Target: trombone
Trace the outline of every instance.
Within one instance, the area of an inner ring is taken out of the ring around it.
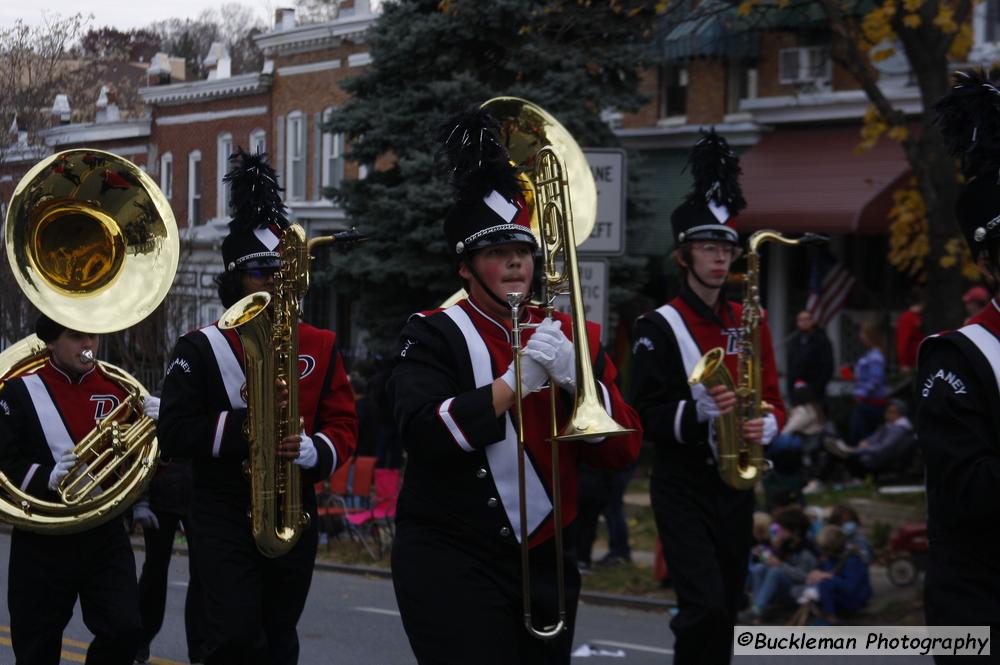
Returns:
[[[528,326],[520,322],[521,307],[526,299],[523,293],[507,293],[512,316],[512,343],[515,378],[515,425],[517,441],[523,612],[524,625],[531,635],[542,640],[555,638],[567,627],[563,557],[561,491],[559,471],[559,443],[624,435],[633,431],[622,427],[609,416],[598,396],[591,359],[576,251],[576,239],[568,173],[585,173],[583,188],[596,201],[594,183],[582,152],[565,129],[544,110],[525,100],[507,97],[490,100],[485,105],[508,133],[503,136],[514,162],[534,162],[534,171],[527,183],[538,225],[543,257],[543,304],[548,318],[552,318],[557,295],[570,295],[572,327],[576,372],[576,397],[573,411],[567,424],[560,431],[556,417],[557,387],[550,384],[550,404],[553,511],[556,558],[558,618],[554,625],[537,628],[532,620],[525,473],[525,443],[522,412],[521,367],[521,333]],[[513,149],[518,145],[537,147],[538,140],[544,143],[542,149],[528,153]],[[531,130],[530,141],[510,133],[520,127]],[[581,212],[593,224],[596,207],[592,204]],[[557,143],[564,142],[567,159],[562,158]]]

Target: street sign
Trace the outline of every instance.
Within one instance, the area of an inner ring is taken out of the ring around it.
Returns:
[[[606,260],[597,258],[591,259],[578,259],[578,264],[580,275],[580,285],[587,319],[601,325],[601,339],[602,343],[608,339],[607,325],[608,307],[608,264]],[[569,297],[564,295],[556,298],[556,307],[561,311],[570,313],[570,302]]]
[[[625,247],[626,157],[624,151],[619,149],[585,149],[584,153],[589,164],[594,177],[597,190],[597,215],[595,225],[590,236],[577,250],[582,254],[623,255]]]

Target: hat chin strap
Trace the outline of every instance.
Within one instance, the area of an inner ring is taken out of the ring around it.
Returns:
[[[510,309],[510,303],[504,298],[500,298],[493,290],[489,288],[474,267],[471,260],[467,260],[465,263],[466,267],[475,280],[493,301],[504,308]]]

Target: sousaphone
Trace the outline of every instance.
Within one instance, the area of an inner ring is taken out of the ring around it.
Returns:
[[[176,272],[180,252],[178,229],[168,201],[150,177],[134,164],[114,154],[90,149],[74,149],[53,155],[33,167],[19,183],[9,204],[4,235],[7,257],[15,278],[29,301],[50,318],[71,329],[105,334],[127,328],[148,317],[166,296]],[[142,414],[142,399],[149,393],[132,375],[109,363],[95,360],[98,370],[125,390],[127,397],[75,447],[79,463],[60,484],[58,501],[41,499],[23,492],[18,485],[0,472],[0,519],[25,530],[49,533],[71,533],[90,529],[121,514],[143,493],[155,469],[159,454],[154,422]],[[0,398],[8,380],[36,371],[47,360],[46,346],[33,334],[0,353]]]

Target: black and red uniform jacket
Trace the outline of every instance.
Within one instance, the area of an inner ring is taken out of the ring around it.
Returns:
[[[250,487],[242,469],[248,454],[248,442],[243,432],[246,415],[246,403],[242,393],[245,382],[243,349],[237,333],[232,330],[223,331],[215,323],[189,333],[178,341],[164,379],[157,432],[164,456],[192,459],[194,490],[226,496],[242,504],[249,501]],[[315,506],[314,484],[327,478],[338,466],[351,458],[357,442],[357,421],[353,396],[340,355],[335,346],[336,333],[299,323],[299,408],[305,433],[312,438],[318,454],[318,463],[314,468],[302,471],[303,498],[307,506]]]
[[[497,418],[492,401],[492,382],[506,371],[513,358],[508,325],[492,318],[468,299],[445,310],[412,317],[402,332],[400,353],[389,387],[402,439],[410,457],[399,502],[399,518],[429,524],[493,551],[515,546],[520,540],[516,439],[513,419],[508,411]],[[596,468],[621,469],[636,461],[642,438],[636,413],[624,401],[615,384],[616,369],[600,346],[598,325],[587,322],[592,361],[603,403],[617,423],[636,431],[594,443],[560,443],[560,464],[563,526],[570,524],[576,516],[577,466],[581,460]],[[526,474],[529,543],[534,547],[553,536],[550,398],[548,388],[524,397],[523,414],[527,455]],[[558,388],[557,419],[563,426],[572,407],[572,395]],[[543,311],[528,307],[525,322],[541,322]],[[572,337],[570,317],[556,312],[564,333]],[[529,341],[533,328],[523,332],[522,343]]]
[[[49,477],[57,460],[79,442],[125,398],[127,392],[123,388],[103,375],[96,367],[75,379],[49,361],[35,372],[9,381],[0,392],[0,468],[10,481],[32,496],[58,502],[57,494],[48,489]]]
[[[647,440],[655,441],[658,460],[670,457],[673,452],[689,458],[692,448],[698,448],[696,458],[715,459],[709,443],[709,425],[698,421],[693,390],[706,390],[701,386],[692,387],[687,382],[695,362],[704,354],[716,346],[726,350],[724,362],[735,383],[737,375],[737,345],[743,305],[720,298],[715,309],[710,308],[689,288],[683,287],[679,295],[663,306],[640,317],[636,323],[631,386],[630,390],[631,402],[639,413]],[[763,400],[773,407],[779,432],[784,425],[785,407],[781,398],[769,327],[763,318],[761,324],[761,376]]]
[[[995,298],[962,328],[926,338],[918,350],[917,401],[916,436],[925,456],[930,549],[926,588],[928,624],[939,625],[943,622],[966,621],[946,625],[981,625],[1000,626],[1000,536],[993,527],[1000,518],[1000,305]]]

